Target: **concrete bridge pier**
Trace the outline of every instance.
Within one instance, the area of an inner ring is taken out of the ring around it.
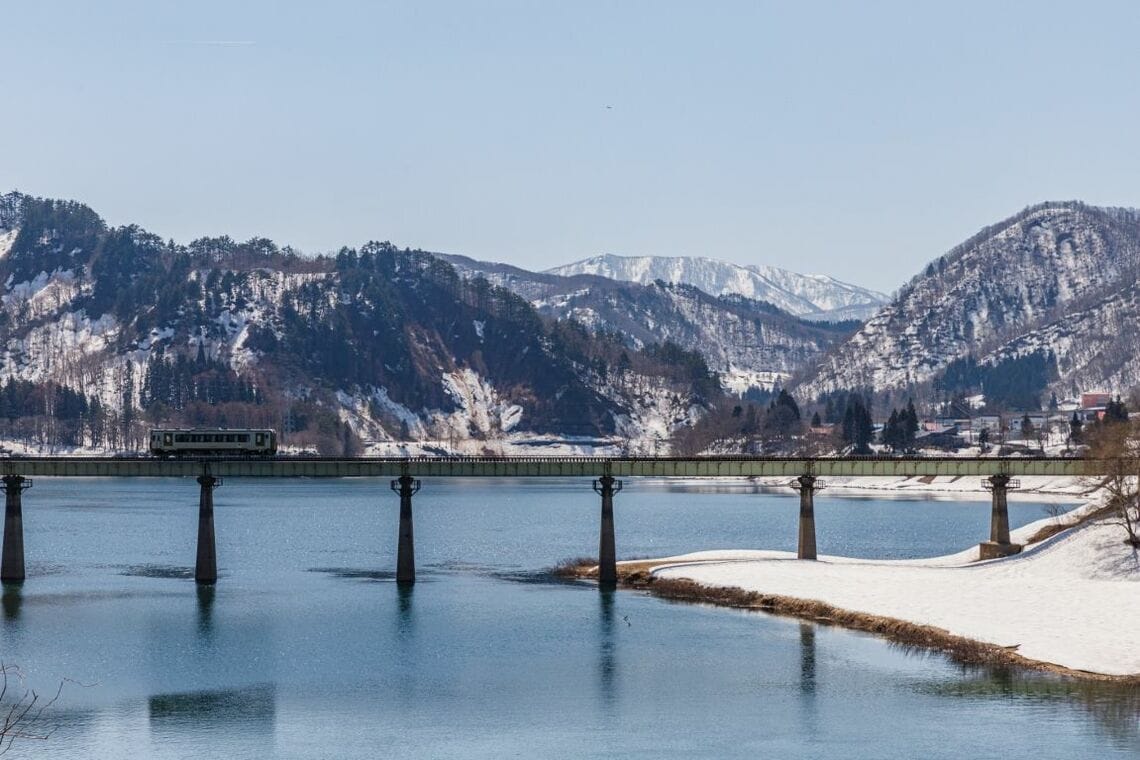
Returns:
[[[214,515],[213,490],[222,485],[222,480],[207,473],[198,477],[197,481],[200,485],[199,519],[195,576],[196,584],[215,584],[217,580],[217,570]]]
[[[814,516],[814,493],[817,488],[821,488],[823,484],[817,481],[816,477],[810,474],[806,474],[799,477],[790,485],[800,492],[800,503],[797,559],[817,560],[816,535]]]
[[[16,475],[7,475],[2,478],[5,492],[5,515],[3,537],[2,558],[0,558],[0,581],[7,583],[25,581],[25,569],[22,521],[22,492],[32,486],[32,480]]]
[[[621,491],[623,486],[622,482],[607,474],[593,482],[593,488],[595,492],[601,495],[601,517],[599,551],[599,585],[603,587],[614,587],[617,582],[615,537],[614,532],[613,499],[614,494]]]
[[[415,584],[415,570],[412,509],[412,496],[420,490],[421,482],[415,479],[408,474],[404,474],[400,478],[391,481],[390,487],[393,491],[398,493],[400,497],[400,507],[397,564],[396,578],[397,584]]]
[[[1019,553],[1023,549],[1021,545],[1011,543],[1010,539],[1007,496],[1009,490],[1019,487],[1019,482],[1005,474],[998,474],[983,480],[983,486],[992,492],[992,501],[990,540],[979,544],[979,558],[983,560],[1008,556]]]

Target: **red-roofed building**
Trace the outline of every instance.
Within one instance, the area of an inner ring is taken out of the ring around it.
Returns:
[[[1104,392],[1083,392],[1081,395],[1081,408],[1085,409],[1104,408],[1112,399],[1111,394]]]

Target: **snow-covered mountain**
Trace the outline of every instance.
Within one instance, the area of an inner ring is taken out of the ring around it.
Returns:
[[[700,257],[623,256],[605,254],[546,270],[550,274],[565,276],[589,274],[616,280],[649,284],[659,280],[668,283],[688,284],[712,295],[739,295],[750,299],[766,301],[794,315],[813,320],[865,320],[889,299],[883,294],[846,283],[825,275],[803,275],[775,267],[760,265],[743,266],[722,260]]]
[[[666,446],[675,429],[692,424],[722,392],[703,357],[673,345],[642,346],[543,317],[525,300],[482,279],[463,279],[452,266],[428,253],[375,242],[331,256],[302,257],[261,237],[240,244],[227,237],[201,238],[183,246],[133,226],[110,228],[86,205],[10,194],[0,196],[0,437],[25,443],[112,448],[137,447],[147,424],[276,427],[287,443],[328,452],[391,452],[400,442],[474,453],[508,442],[527,447],[534,438],[606,442],[635,451]]]
[[[794,372],[855,329],[856,323],[808,322],[766,302],[734,294],[713,296],[691,285],[671,284],[659,279],[644,285],[590,274],[563,276],[547,272],[533,273],[508,265],[478,261],[462,256],[437,254],[467,277],[483,277],[526,298],[541,314],[559,320],[572,319],[596,332],[617,333],[637,348],[670,340],[691,351],[700,352],[710,367],[719,372],[724,387],[739,395],[752,388],[767,390],[784,383]]]
[[[895,300],[805,373],[797,391],[806,399],[837,389],[866,388],[881,392],[930,384],[945,392],[961,390],[977,372],[961,363],[967,356],[983,368],[1010,368],[1013,382],[1031,382],[1020,376],[1030,364],[1014,365],[1014,360],[1039,357],[1032,383],[1066,395],[1095,388],[1121,393],[1140,383],[1140,305],[1136,283],[1140,265],[1140,211],[1091,207],[1077,202],[1039,204],[984,230],[930,264],[925,271],[902,288]],[[943,375],[954,360],[959,360],[949,378]]]

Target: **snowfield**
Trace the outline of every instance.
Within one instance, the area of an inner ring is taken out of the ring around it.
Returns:
[[[1140,676],[1140,552],[1125,544],[1122,527],[1095,521],[1026,548],[1019,556],[977,563],[977,548],[946,557],[923,560],[882,561],[823,556],[817,561],[798,561],[792,553],[771,551],[702,552],[664,559],[652,570],[657,577],[690,580],[707,586],[728,587],[817,601],[842,609],[937,627],[955,635],[1011,649],[1025,658],[1074,670],[1114,676]],[[1013,532],[1013,540],[1023,542],[1049,520],[1040,521]]]

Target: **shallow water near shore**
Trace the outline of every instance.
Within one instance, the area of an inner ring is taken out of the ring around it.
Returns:
[[[418,584],[410,591],[394,584],[397,503],[385,480],[228,481],[215,493],[219,584],[199,590],[192,581],[197,522],[197,485],[191,480],[41,480],[23,497],[28,581],[4,590],[0,631],[2,660],[19,665],[38,692],[52,692],[66,678],[61,698],[45,714],[55,731],[46,742],[16,742],[14,757],[464,757],[947,757],[1034,754],[1044,757],[1134,757],[1140,749],[1140,691],[1014,671],[964,670],[937,655],[905,652],[874,637],[755,613],[668,602],[634,592],[600,592],[590,584],[557,582],[544,571],[560,560],[596,552],[599,505],[588,481],[427,480],[414,502]],[[795,549],[797,499],[736,484],[694,487],[630,479],[615,501],[618,557],[657,556],[714,548]],[[819,552],[851,556],[908,558],[953,553],[987,536],[989,505],[918,499],[834,498],[823,493],[816,504]],[[1016,499],[1009,506],[1013,528],[1045,516],[1042,504]]]

